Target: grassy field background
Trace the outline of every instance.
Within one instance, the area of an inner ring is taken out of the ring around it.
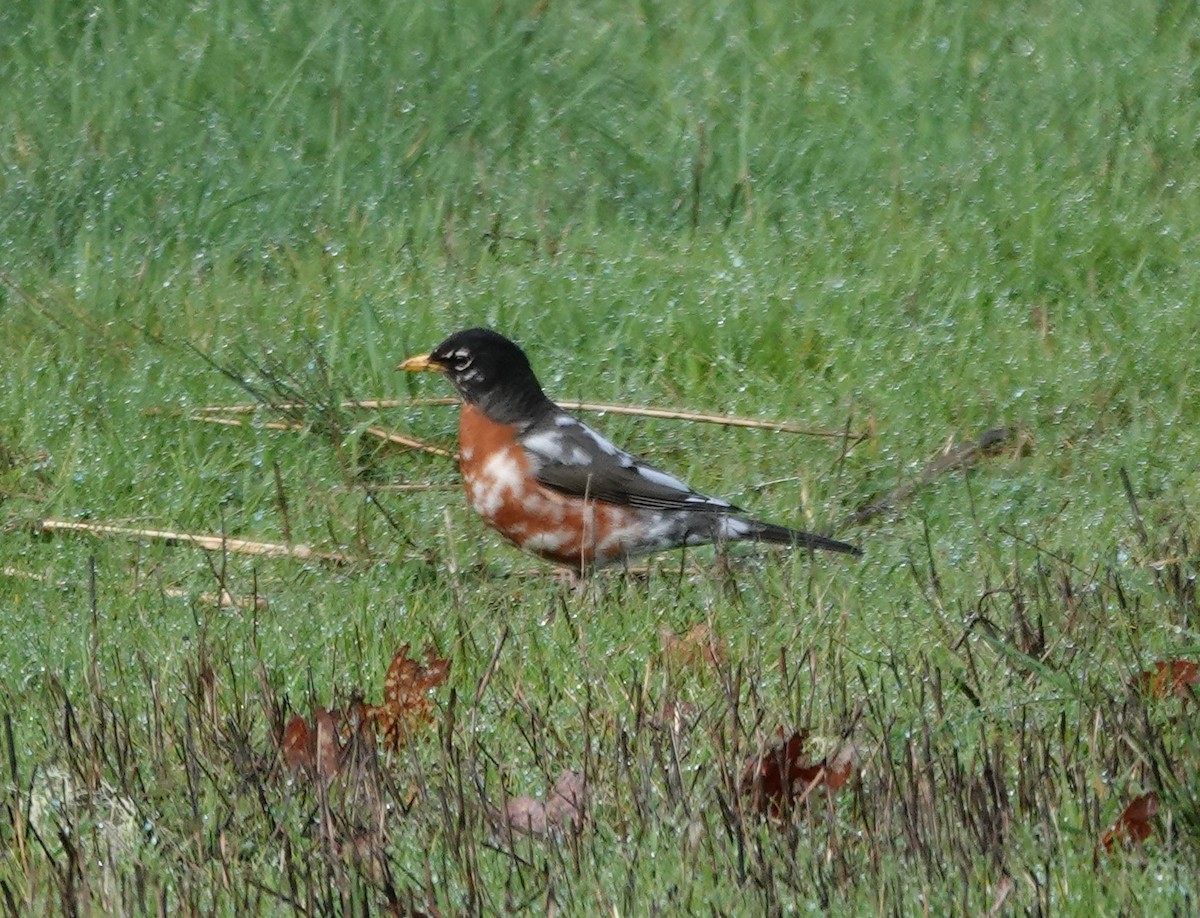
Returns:
[[[1200,889],[1200,740],[1194,696],[1148,697],[1133,684],[1155,661],[1196,660],[1200,468],[1200,22],[1191,3],[592,2],[588,3],[14,2],[0,8],[0,701],[4,778],[0,902],[8,914],[347,914],[574,913],[1194,914]],[[606,576],[578,594],[489,534],[467,512],[447,460],[379,446],[372,424],[453,447],[453,408],[334,409],[341,398],[448,396],[438,380],[396,375],[395,363],[469,324],[490,324],[524,344],[552,397],[744,415],[866,436],[860,442],[611,415],[587,418],[626,447],[767,519],[833,532],[866,548],[862,562],[743,549],[726,566],[704,550],[654,560],[646,576]],[[362,693],[377,701],[391,655],[406,642],[452,661],[432,722],[405,748],[326,783],[288,775],[277,746],[285,717]],[[746,759],[791,728],[811,730],[814,757],[847,741],[858,751],[852,780],[781,821],[757,817],[738,784]],[[298,543],[353,556],[351,565],[213,552],[154,540],[42,533],[45,518]],[[197,408],[250,399],[215,363],[263,387],[284,380],[311,402],[303,432],[197,422]],[[545,838],[512,833],[494,813],[510,797],[545,794],[564,768],[586,775],[585,818]],[[935,477],[890,511],[849,526],[850,513],[916,478],[941,449],[1003,426],[1021,431],[1001,453]],[[1152,790],[1162,802],[1145,843],[1108,853],[1099,841],[1133,797]],[[717,666],[670,650],[663,628],[682,634],[702,622],[723,642]]]

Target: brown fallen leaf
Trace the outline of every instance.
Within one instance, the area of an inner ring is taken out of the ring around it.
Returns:
[[[312,723],[300,715],[293,716],[286,725],[280,744],[285,764],[292,774],[303,773],[310,778],[317,777],[328,781],[340,771],[344,752],[338,724],[341,714],[331,712],[318,705],[314,707]]]
[[[663,655],[668,663],[677,667],[694,667],[704,663],[719,668],[727,659],[727,648],[724,642],[707,623],[702,622],[693,626],[682,636],[675,634],[667,625],[661,629],[660,634]]]
[[[1144,842],[1152,832],[1151,820],[1157,815],[1160,807],[1159,796],[1152,791],[1135,798],[1129,803],[1111,828],[1100,840],[1104,850],[1112,851],[1118,846],[1129,848]]]
[[[586,786],[582,773],[564,769],[553,789],[546,807],[548,821],[552,826],[559,827],[570,825],[575,828],[582,826]]]
[[[343,751],[337,720],[332,713],[317,705],[314,710],[314,719],[316,727],[314,759],[317,777],[327,780],[333,778],[341,768]]]
[[[752,756],[745,765],[741,783],[742,793],[752,811],[773,818],[782,818],[804,802],[816,789],[824,788],[831,792],[840,788],[852,775],[856,749],[846,742],[835,753],[819,761],[805,763],[802,759],[808,736],[807,732],[795,731],[785,738],[779,730],[781,739],[758,756]]]
[[[341,729],[341,736],[344,744],[348,745],[352,740],[360,739],[365,740],[374,748],[375,733],[372,708],[366,704],[360,695],[354,695],[348,703],[343,711],[335,712],[335,716]]]
[[[666,701],[659,712],[652,714],[648,719],[649,726],[653,729],[664,732],[682,733],[694,724],[699,714],[699,707],[693,703],[685,701]]]
[[[1154,698],[1164,698],[1170,695],[1193,697],[1195,686],[1200,686],[1200,664],[1188,660],[1177,659],[1155,662],[1152,669],[1140,673],[1134,680],[1134,685],[1147,695]]]
[[[1005,903],[1012,893],[1015,888],[1015,883],[1011,877],[1006,875],[997,886],[991,906],[986,914],[985,918],[997,918],[1002,912]]]
[[[522,795],[511,799],[507,803],[503,817],[514,832],[542,836],[547,835],[548,825],[545,802],[528,795]]]
[[[541,836],[546,836],[569,826],[576,829],[582,826],[586,783],[582,774],[564,769],[550,793],[548,801],[542,801],[528,795],[524,795],[509,799],[503,812],[493,811],[493,820],[517,833]]]
[[[408,657],[409,646],[406,642],[394,656],[385,678],[383,700],[379,706],[366,706],[367,716],[374,720],[378,732],[385,746],[395,750],[401,749],[417,729],[432,720],[433,705],[428,696],[429,692],[446,681],[450,666],[450,660],[438,658],[432,647],[426,649],[424,665]]]
[[[302,771],[312,772],[315,768],[315,734],[310,728],[307,720],[303,716],[296,714],[288,721],[280,744],[285,764],[293,774]]]
[[[825,786],[831,791],[836,791],[848,781],[852,774],[858,757],[859,748],[850,743],[844,742],[831,754],[826,757],[824,761],[825,770],[824,781]]]
[[[357,695],[342,709],[328,710],[318,705],[314,707],[311,721],[297,714],[288,721],[279,742],[285,765],[290,772],[328,780],[337,775],[349,759],[360,763],[376,755],[376,736],[388,747],[399,750],[415,730],[432,719],[433,706],[427,694],[446,680],[450,665],[449,660],[437,658],[432,648],[426,650],[424,665],[408,657],[409,644],[405,644],[392,660],[385,680],[382,704],[378,706],[367,705]]]

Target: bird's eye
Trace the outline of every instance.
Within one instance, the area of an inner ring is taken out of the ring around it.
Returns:
[[[457,372],[461,373],[468,369],[473,364],[473,357],[468,353],[461,351],[456,353],[451,357],[453,369]]]

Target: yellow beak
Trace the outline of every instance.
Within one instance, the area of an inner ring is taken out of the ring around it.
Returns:
[[[395,368],[399,370],[413,372],[421,371],[444,372],[444,367],[438,363],[431,360],[429,354],[422,354],[407,358]]]

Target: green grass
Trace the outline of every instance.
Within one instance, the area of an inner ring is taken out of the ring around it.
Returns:
[[[1200,285],[1200,27],[1188,3],[549,3],[7,3],[0,12],[0,711],[5,717],[0,901],[8,913],[369,914],[410,901],[425,912],[972,914],[986,914],[1006,876],[1014,883],[1003,914],[1190,914],[1200,893],[1200,741],[1191,700],[1140,698],[1129,681],[1157,659],[1197,658]],[[248,396],[195,352],[244,373],[261,364],[315,398],[448,395],[438,380],[396,375],[394,363],[468,324],[491,324],[523,343],[552,396],[758,416],[871,434],[844,456],[837,441],[609,415],[593,421],[620,443],[765,518],[830,531],[852,511],[914,477],[940,447],[1002,425],[1022,428],[1030,446],[936,478],[895,511],[836,533],[865,546],[862,563],[743,550],[727,571],[709,553],[656,559],[647,578],[607,577],[579,596],[484,531],[455,490],[390,491],[389,483],[456,483],[448,462],[377,448],[370,423],[451,444],[452,408],[338,412],[339,436],[294,432],[198,424],[191,410]],[[323,792],[282,772],[273,736],[286,713],[378,693],[393,651],[434,644],[453,664],[425,738]],[[779,826],[743,810],[733,785],[748,757],[781,726],[852,738],[864,761],[829,809]],[[44,517],[293,541],[355,555],[350,567],[205,553],[183,546],[35,532]],[[583,828],[555,840],[507,837],[487,816],[507,796],[544,793],[564,768],[586,771],[591,795]],[[721,671],[667,665],[659,633],[707,620],[729,647]],[[1099,836],[1143,789],[1164,800],[1152,837],[1138,851],[1096,856]],[[697,705],[694,723],[674,734],[653,723],[668,700]],[[222,586],[265,607],[220,608],[209,596]],[[1138,497],[1144,541],[1120,478],[1124,468]]]

